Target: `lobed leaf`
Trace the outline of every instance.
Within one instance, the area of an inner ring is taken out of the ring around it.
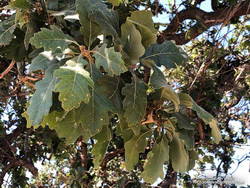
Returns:
[[[60,69],[59,69],[54,72],[54,76],[58,78],[59,80],[55,86],[54,92],[59,92],[59,99],[62,103],[62,106],[65,111],[69,111],[80,106],[81,102],[88,103],[90,99],[91,95],[89,89],[89,87],[93,88],[94,87],[94,83],[90,76],[89,72],[87,71],[83,68],[83,64],[76,59],[78,58],[76,58],[67,61],[65,66],[60,67]]]
[[[63,52],[64,50],[68,48],[69,45],[73,43],[76,44],[77,44],[72,37],[63,33],[60,29],[53,25],[52,24],[51,29],[43,28],[42,28],[40,32],[34,34],[34,36],[30,39],[30,43],[36,47],[37,48],[44,48],[45,51],[55,51],[58,49],[59,49]]]

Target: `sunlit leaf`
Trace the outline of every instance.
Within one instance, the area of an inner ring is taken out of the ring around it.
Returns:
[[[77,58],[72,59],[66,62],[66,65],[55,71],[54,76],[58,78],[59,80],[55,86],[54,92],[59,92],[59,99],[62,103],[62,107],[63,107],[65,111],[69,111],[80,106],[81,102],[88,103],[90,99],[91,95],[89,89],[89,87],[93,88],[94,86],[93,80],[90,77],[89,72],[84,69],[82,63],[77,61]]]
[[[98,68],[103,67],[103,68],[110,76],[119,75],[122,73],[127,71],[127,69],[125,65],[121,55],[119,52],[115,52],[114,47],[110,48],[106,48],[106,45],[101,45],[103,46],[95,51],[94,55],[95,59],[95,63]]]

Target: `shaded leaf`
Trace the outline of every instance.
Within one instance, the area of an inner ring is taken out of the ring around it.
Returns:
[[[119,52],[115,52],[114,47],[110,48],[106,48],[106,45],[102,45],[102,47],[96,50],[94,54],[95,60],[95,64],[98,68],[103,67],[103,68],[110,76],[119,75],[122,73],[127,71],[127,70],[126,66],[125,66],[120,53]]]
[[[174,112],[174,117],[176,117],[177,121],[178,128],[180,129],[191,130],[195,130],[195,127],[192,123],[191,125],[191,120],[185,115],[179,112],[175,113]]]
[[[146,111],[147,101],[146,87],[144,83],[141,81],[137,79],[130,84],[126,84],[126,86],[122,89],[122,93],[125,97],[123,101],[124,117],[125,117],[127,122],[128,122],[129,127],[134,127],[138,126],[143,119],[145,115]],[[134,133],[137,134],[139,130],[137,128],[136,130],[132,129],[136,132]]]
[[[136,25],[136,28],[139,30],[142,37],[142,44],[143,44],[145,48],[147,48],[152,44],[156,43],[156,37],[157,39],[156,33],[157,35],[157,31],[154,27],[154,24],[152,19],[153,15],[151,11],[143,10],[141,11],[133,11],[131,14],[131,18],[130,16],[127,20]]]
[[[187,149],[188,150],[193,149],[195,144],[194,132],[193,130],[189,130],[181,129],[183,130],[178,130],[178,134],[179,138],[183,140],[185,145]]]
[[[9,45],[5,46],[0,46],[0,54],[4,56],[6,58],[12,60],[14,59],[16,61],[23,61],[25,57],[27,54],[23,41],[24,37],[24,33],[19,29],[16,29],[14,33],[14,34],[16,37],[11,41]]]
[[[155,66],[150,67],[153,69],[153,73],[150,77],[150,81],[149,81],[153,88],[155,89],[159,89],[163,87],[167,86],[169,87],[166,80],[164,75],[162,71],[158,68]]]
[[[175,111],[178,112],[179,110],[179,105],[180,103],[178,94],[169,86],[162,71],[158,68],[156,66],[152,65],[151,68],[153,68],[154,71],[150,78],[150,82],[152,86],[156,89],[162,89],[161,94],[161,98],[163,99],[172,101],[175,107]]]
[[[178,94],[169,86],[164,86],[166,87],[162,88],[161,98],[169,100],[173,102],[175,107],[175,111],[178,112],[179,110],[180,101],[179,98]]]
[[[85,126],[84,126],[80,123],[79,118],[82,115],[80,110],[76,109],[71,111],[65,115],[65,113],[64,112],[60,112],[54,111],[47,116],[46,116],[44,121],[43,124],[47,124],[50,128],[55,130],[60,138],[65,138],[67,144],[71,144],[75,142],[81,135],[83,140],[83,141],[87,142],[90,137],[92,136],[89,129]]]
[[[203,108],[198,105],[197,104],[188,94],[181,93],[179,94],[180,102],[181,104],[186,106],[186,107],[191,109],[195,111],[200,119],[201,119],[207,124],[210,126],[211,130],[212,137],[214,138],[215,143],[217,143],[218,144],[221,140],[221,134],[219,129],[217,123],[216,119],[209,113],[203,109]]]
[[[153,184],[157,179],[158,178],[164,178],[163,165],[165,162],[169,160],[169,143],[166,137],[162,137],[161,141],[160,142],[155,144],[150,152],[148,153],[146,162],[145,162],[144,166],[144,170],[142,174],[143,179],[147,182]]]
[[[51,64],[55,63],[56,61],[53,56],[51,52],[49,51],[45,51],[41,53],[33,59],[29,68],[29,71],[32,72],[39,70],[45,71],[49,66]]]
[[[125,118],[123,117],[121,117],[117,128],[116,131],[117,135],[121,136],[123,138],[124,142],[126,142],[132,138],[134,134],[132,129],[128,127],[128,123],[127,123]]]
[[[174,135],[172,142],[170,144],[170,158],[173,169],[177,172],[186,172],[188,170],[189,162],[189,157],[188,153],[185,148],[184,145],[183,141],[178,138],[177,135]]]
[[[1,22],[0,23],[0,46],[4,46],[9,45],[12,40],[13,39],[15,35],[14,34],[15,28],[16,30],[16,25],[13,19],[12,18],[11,16],[10,18]]]
[[[42,120],[44,116],[48,114],[52,105],[52,92],[56,83],[56,78],[53,77],[53,71],[58,67],[55,65],[51,65],[49,69],[47,70],[45,74],[45,78],[42,80],[37,82],[36,85],[36,90],[31,99],[30,105],[29,106],[27,110],[28,116],[29,114],[29,118],[31,121],[33,126],[34,125],[39,124]]]
[[[173,42],[169,41],[166,41],[161,44],[154,44],[147,48],[145,54],[141,59],[142,59],[142,61],[148,60],[152,60],[157,64],[155,65],[160,66],[162,65],[166,67],[167,68],[175,68],[177,63],[177,65],[181,65],[183,63],[187,60],[187,55],[180,47],[176,46]]]
[[[104,77],[99,78],[97,82],[96,81],[97,85],[103,86],[104,87],[99,87],[98,91],[101,95],[101,93],[108,98],[113,105],[115,110],[114,111],[115,113],[122,114],[123,107],[122,106],[122,98],[120,92],[119,83],[120,85],[120,78],[116,78],[107,76],[102,76]]]
[[[81,30],[84,36],[84,41],[85,45],[90,46],[95,39],[101,32],[101,30],[98,24],[89,19],[89,11],[95,7],[96,7],[96,4],[101,3],[99,0],[76,0],[76,8],[77,12],[79,15],[80,22],[82,27],[81,26]]]
[[[122,25],[121,28],[121,37],[123,48],[125,61],[129,64],[135,64],[139,62],[139,58],[144,54],[145,50],[144,46],[142,45],[141,40],[142,40],[140,32],[136,29],[135,25],[127,21],[127,22]]]
[[[99,34],[103,33],[107,35],[112,35],[116,40],[118,37],[119,25],[119,21],[118,16],[113,9],[108,9],[106,4],[104,2],[97,0],[77,0],[76,3],[76,8],[79,15],[81,25],[83,25],[81,29],[84,36],[84,41],[87,46],[90,46]]]
[[[63,106],[64,110],[69,111],[80,106],[81,102],[88,103],[91,96],[89,89],[89,87],[93,87],[94,85],[93,81],[90,77],[89,72],[84,69],[82,63],[77,61],[77,57],[66,62],[66,65],[61,67],[54,72],[54,76],[58,78],[59,80],[55,87],[54,91],[59,93],[59,99],[62,103],[62,108]]]
[[[108,9],[106,4],[105,4],[100,1],[96,4],[97,5],[90,10],[89,11],[89,18],[99,25],[101,29],[103,34],[108,35],[110,35],[114,37],[115,41],[120,40],[118,39],[119,25],[119,17],[117,13],[112,9]]]
[[[93,163],[95,168],[98,168],[104,158],[107,148],[112,137],[111,132],[108,126],[104,125],[102,129],[94,138],[96,141],[97,139],[97,143],[95,143],[92,150],[92,154],[94,155]]]

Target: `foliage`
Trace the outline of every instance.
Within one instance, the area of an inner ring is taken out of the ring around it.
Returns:
[[[6,73],[1,81],[1,116],[0,127],[3,131],[0,136],[2,151],[7,147],[8,152],[0,158],[3,177],[0,176],[0,181],[2,185],[6,172],[12,174],[12,184],[21,187],[26,184],[33,186],[55,186],[65,185],[75,187],[90,187],[97,184],[113,186],[115,181],[120,186],[128,187],[153,184],[159,177],[164,179],[164,167],[182,173],[192,170],[199,155],[203,155],[201,146],[211,151],[219,144],[223,145],[233,133],[228,129],[228,124],[232,117],[227,112],[241,100],[248,101],[249,81],[248,69],[249,39],[239,31],[249,31],[249,27],[236,26],[235,34],[241,35],[242,41],[232,38],[228,43],[229,47],[218,46],[216,42],[209,40],[217,37],[211,32],[207,40],[194,41],[185,50],[174,42],[169,40],[157,41],[157,28],[152,16],[163,11],[160,4],[156,5],[146,1],[115,1],[83,0],[69,1],[12,0],[6,3],[7,16],[2,18],[0,24],[0,58],[5,64],[0,67],[1,71],[7,69],[11,61],[16,64],[14,72]],[[46,178],[46,172],[38,172],[33,163],[48,160],[48,165],[57,167],[49,167],[48,174],[59,173],[58,177],[53,175],[54,183]],[[19,179],[25,172],[24,168],[30,171],[34,176],[32,180]],[[241,121],[245,117],[246,111],[242,110],[236,119]],[[236,103],[231,104],[230,97],[236,97]],[[231,159],[224,166],[226,172]],[[214,150],[215,155],[220,155],[219,150]],[[6,113],[11,107],[14,113]],[[13,117],[17,123],[9,123]],[[221,129],[225,129],[227,133],[221,134]],[[229,118],[224,123],[223,115]],[[14,96],[4,100],[9,94]],[[226,108],[226,114],[220,111]],[[4,120],[8,116],[9,124]],[[223,77],[226,83],[220,82]],[[187,7],[192,5],[183,3]],[[227,96],[227,91],[232,93]]]

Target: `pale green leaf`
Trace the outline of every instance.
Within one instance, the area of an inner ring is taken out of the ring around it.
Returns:
[[[183,64],[186,60],[187,62],[187,55],[180,47],[176,46],[173,42],[169,41],[166,41],[161,44],[154,44],[152,45],[148,48],[147,49],[144,56],[140,59],[142,59],[142,61],[148,60],[152,60],[157,64],[155,65],[160,66],[162,65],[166,67],[167,68],[175,68],[177,63],[177,65],[179,65]]]
[[[17,9],[16,11],[15,18],[15,24],[19,24],[20,28],[23,28],[24,25],[28,23],[27,15],[27,11],[25,11]]]
[[[125,117],[127,122],[128,122],[129,127],[133,127],[138,126],[143,119],[145,115],[146,111],[147,103],[147,99],[146,88],[145,84],[141,81],[137,79],[130,84],[126,84],[126,86],[122,89],[122,93],[125,97],[123,101],[124,117]],[[138,129],[137,131],[135,130],[136,135],[138,133]]]
[[[144,170],[142,174],[143,179],[147,182],[153,184],[157,179],[158,178],[164,178],[163,165],[163,164],[169,160],[169,143],[166,137],[163,137],[160,142],[155,144],[152,149],[153,150],[149,152],[147,156],[147,159],[144,165]]]
[[[200,119],[201,119],[207,124],[210,126],[211,130],[212,137],[214,138],[215,143],[217,143],[218,144],[221,140],[221,134],[219,129],[217,123],[216,119],[209,113],[197,104],[188,94],[181,93],[179,94],[180,102],[181,104],[186,106],[186,107],[191,109],[195,111]]]
[[[131,18],[130,16],[127,20],[136,25],[136,28],[139,30],[142,37],[142,44],[143,44],[145,48],[147,48],[152,44],[156,43],[156,37],[157,39],[156,33],[157,35],[157,31],[154,27],[154,24],[152,19],[153,15],[151,11],[143,10],[141,11],[133,11],[131,14]]]
[[[84,69],[82,63],[78,62],[76,58],[66,61],[66,65],[61,67],[54,72],[54,76],[58,78],[60,80],[59,81],[56,85],[54,90],[55,92],[59,92],[59,99],[62,103],[62,106],[65,111],[69,111],[80,106],[81,102],[88,103],[90,99],[91,95],[89,88],[94,86],[93,80],[90,77],[89,72]]]
[[[127,69],[122,58],[120,53],[119,52],[115,52],[114,47],[110,48],[106,48],[106,45],[102,45],[102,47],[96,50],[94,54],[95,60],[95,64],[98,68],[103,67],[103,68],[110,76],[119,75],[127,71]]]
[[[177,172],[186,172],[188,170],[189,164],[189,157],[188,153],[185,148],[184,145],[183,141],[176,136],[178,135],[174,135],[172,142],[170,144],[170,159],[173,169]]]
[[[144,54],[145,50],[145,49],[141,42],[142,40],[140,32],[136,29],[135,25],[127,21],[127,22],[122,25],[121,28],[121,37],[123,48],[125,61],[129,64],[135,64],[139,62],[139,58]]]
[[[102,129],[94,138],[97,142],[98,143],[95,143],[92,150],[92,154],[94,155],[93,164],[94,162],[94,167],[97,168],[99,167],[105,155],[107,148],[112,137],[111,132],[108,126],[106,125],[104,125]]]
[[[139,153],[144,152],[145,148],[147,144],[147,138],[152,135],[150,134],[152,133],[151,130],[147,130],[149,131],[142,132],[138,135],[134,135],[130,140],[125,143],[125,161],[126,169],[131,171],[138,162],[139,158]]]
[[[60,29],[55,26],[52,25],[51,28],[52,29],[42,28],[40,32],[34,34],[34,36],[30,39],[30,43],[36,47],[37,48],[44,48],[45,51],[54,51],[58,49],[59,49],[62,51],[63,51],[68,48],[69,45],[73,43],[76,44],[77,44],[72,37],[68,35],[63,33]]]

